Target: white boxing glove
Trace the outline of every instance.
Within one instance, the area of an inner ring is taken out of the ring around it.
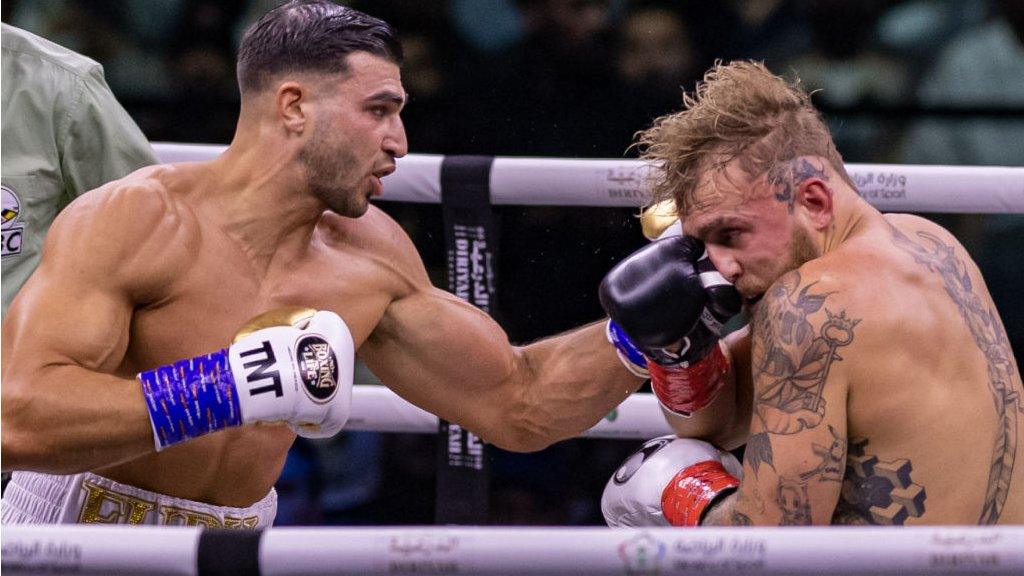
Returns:
[[[731,454],[703,441],[667,435],[647,441],[618,468],[605,487],[601,502],[602,513],[608,525],[614,527],[677,526],[698,526],[704,510],[717,499],[734,491],[742,477],[742,464]]]
[[[281,312],[273,311],[254,319],[236,335],[235,341],[229,348],[229,361],[238,391],[239,403],[243,423],[284,421],[300,436],[316,438],[333,436],[342,429],[350,414],[354,369],[354,342],[346,323],[335,312],[307,310],[313,315],[286,318],[287,325],[273,326]],[[273,377],[274,372],[279,373],[279,380]]]
[[[270,311],[253,319],[236,335],[235,342],[228,348],[143,372],[138,375],[148,407],[157,450],[208,433],[229,427],[257,423],[286,423],[297,434],[308,437],[330,437],[342,429],[350,414],[353,378],[354,342],[346,323],[334,312],[290,308]]]

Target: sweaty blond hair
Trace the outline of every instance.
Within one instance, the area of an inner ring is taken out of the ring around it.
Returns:
[[[709,169],[720,169],[736,158],[741,169],[753,178],[768,172],[770,182],[779,184],[784,176],[795,172],[786,164],[800,156],[810,155],[824,157],[845,181],[853,185],[823,120],[798,82],[791,83],[773,74],[760,62],[736,61],[726,64],[717,62],[706,74],[693,93],[683,94],[683,110],[657,118],[651,127],[637,134],[636,143],[643,158],[662,170],[663,174],[653,182],[653,203],[672,199],[684,216],[697,205],[694,192],[703,173]]]

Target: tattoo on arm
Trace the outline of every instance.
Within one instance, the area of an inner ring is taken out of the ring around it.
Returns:
[[[793,272],[777,282],[758,308],[755,319],[755,376],[768,380],[768,385],[759,388],[755,398],[755,411],[769,434],[793,434],[819,425],[826,411],[822,392],[833,363],[842,360],[837,349],[853,343],[854,329],[861,320],[847,318],[845,310],[835,313],[826,308],[826,321],[816,335],[808,317],[822,309],[829,294],[811,294],[814,282],[797,291],[801,280],[799,272]],[[759,447],[764,453],[758,455],[759,461],[771,461],[770,443],[763,442]]]
[[[833,441],[827,446],[818,444],[812,444],[812,451],[822,459],[818,466],[800,475],[801,480],[809,480],[817,475],[820,481],[830,481],[841,482],[843,478],[847,452],[847,439],[837,433],[833,426],[827,425]]]
[[[755,476],[759,473],[761,463],[766,464],[774,470],[773,454],[769,435],[765,432],[760,432],[751,435],[748,439],[744,454],[744,459],[751,467]]]
[[[831,441],[818,441],[808,447],[819,460],[810,469],[794,471],[777,469],[772,446],[772,436],[788,436],[819,427],[826,415],[825,385],[835,363],[844,360],[838,350],[853,343],[859,319],[849,318],[845,310],[834,311],[825,305],[831,293],[815,290],[816,283],[803,284],[798,270],[777,280],[758,308],[754,321],[753,361],[756,385],[754,411],[764,430],[749,437],[746,457],[755,478],[764,464],[783,475],[778,477],[769,500],[781,511],[781,525],[811,525],[813,520],[810,486],[822,482],[841,482],[846,461],[847,439],[831,425],[827,425]]]
[[[731,515],[730,520],[731,524],[737,526],[752,526],[753,524],[752,520],[747,515],[740,512],[734,510]]]
[[[782,518],[781,525],[812,525],[812,519],[810,501],[807,488],[807,482],[802,480],[780,477],[775,496],[775,501],[782,512]]]
[[[1005,331],[994,309],[987,307],[983,299],[973,291],[972,282],[965,263],[957,255],[954,247],[944,242],[937,236],[925,231],[917,231],[917,242],[908,237],[895,227],[891,227],[896,244],[911,255],[916,261],[941,277],[945,291],[956,306],[976,345],[986,358],[989,383],[1000,425],[994,448],[985,498],[978,522],[988,525],[997,523],[1010,490],[1010,482],[1015,461],[1020,414],[1024,409],[1021,403],[1021,392],[1015,386],[1015,371],[1012,354]]]

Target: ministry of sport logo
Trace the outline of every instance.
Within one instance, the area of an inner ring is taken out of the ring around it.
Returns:
[[[617,548],[618,554],[623,564],[625,574],[632,576],[651,575],[660,574],[666,554],[666,545],[645,532],[641,532],[629,539],[621,542]]]
[[[2,186],[2,232],[2,257],[21,253],[24,226],[19,221],[21,208],[19,199],[13,190],[7,186]]]
[[[296,356],[302,381],[309,395],[316,403],[327,403],[333,396],[337,389],[338,375],[338,369],[336,357],[330,346],[323,338],[313,335],[301,337],[296,345]]]

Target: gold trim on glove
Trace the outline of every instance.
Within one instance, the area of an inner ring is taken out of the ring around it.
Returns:
[[[643,209],[640,216],[642,230],[645,237],[652,241],[658,239],[665,230],[674,223],[679,220],[678,212],[675,204],[673,200],[667,200],[651,205]]]
[[[252,333],[261,329],[279,326],[288,326],[301,327],[300,325],[310,320],[317,313],[315,309],[304,307],[282,307],[265,312],[249,320],[236,334],[232,342],[235,343]]]

